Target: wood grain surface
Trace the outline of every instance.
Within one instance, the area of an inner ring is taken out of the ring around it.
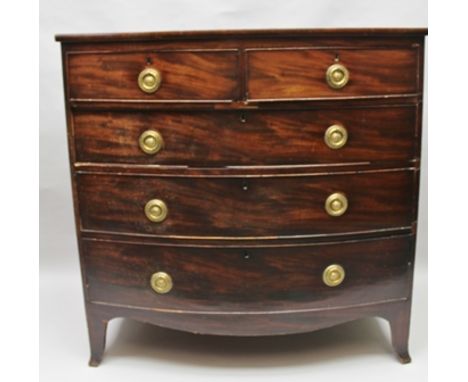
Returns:
[[[416,122],[417,110],[413,105],[373,108],[360,107],[315,110],[223,111],[214,112],[200,111],[121,112],[105,111],[76,111],[73,118],[77,162],[183,165],[199,167],[249,165],[272,165],[362,162],[408,161],[415,156],[413,139]],[[138,146],[139,135],[149,129],[156,130],[163,136],[165,147],[155,155],[145,154]],[[348,130],[348,141],[344,148],[336,150],[330,149],[324,142],[324,132],[331,124],[341,124]]]
[[[247,69],[248,77],[247,86],[248,98],[252,100],[270,99],[274,100],[283,99],[299,99],[333,97],[366,96],[385,94],[395,94],[416,93],[418,89],[417,73],[418,69],[418,49],[336,49],[322,50],[318,49],[256,50],[248,51],[247,58]],[[326,74],[328,67],[335,63],[337,59],[349,70],[349,83],[343,89],[333,89],[326,83]]]
[[[369,173],[350,175],[235,179],[229,178],[172,178],[86,174],[78,176],[79,203],[82,228],[86,230],[150,234],[161,236],[240,237],[269,237],[307,235],[336,234],[409,226],[413,223],[412,203],[413,171],[394,171],[385,173]],[[349,202],[349,208],[343,216],[329,217],[324,208],[325,199],[334,192],[345,192]],[[144,206],[150,199],[161,199],[166,203],[169,213],[165,221],[158,223],[149,222],[144,213]]]
[[[84,244],[88,294],[90,301],[95,301],[168,311],[189,312],[273,312],[302,309],[326,308],[332,305],[346,307],[364,303],[376,303],[388,300],[409,298],[409,277],[412,242],[412,236],[403,236],[376,240],[343,242],[284,248],[180,248],[149,245],[138,245],[86,240]],[[329,264],[339,264],[345,269],[346,275],[342,284],[336,287],[326,286],[322,280],[322,272]],[[169,274],[173,281],[173,290],[163,295],[155,293],[150,286],[151,274],[162,271]]]
[[[72,54],[68,56],[68,64],[70,88],[70,97],[82,99],[145,99],[168,100],[230,100],[238,97],[238,51],[195,51],[169,51],[157,52],[151,51],[139,53],[85,54]],[[138,86],[138,77],[141,71],[148,67],[155,68],[160,71],[162,78],[161,86],[155,93],[151,94],[144,93]]]

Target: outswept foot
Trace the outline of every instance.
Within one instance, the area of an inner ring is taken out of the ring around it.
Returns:
[[[408,351],[408,347],[410,324],[411,303],[406,302],[390,313],[387,317],[390,325],[391,331],[392,344],[399,361],[403,364],[407,364],[411,362],[411,358]]]
[[[101,363],[105,347],[106,336],[106,332],[108,320],[98,314],[95,309],[88,306],[87,313],[87,317],[89,337],[90,344],[91,356],[89,362],[89,366],[93,367],[97,367]]]

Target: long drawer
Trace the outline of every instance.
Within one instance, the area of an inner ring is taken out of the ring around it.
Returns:
[[[73,123],[77,161],[140,164],[157,164],[199,166],[307,164],[411,160],[415,156],[413,139],[415,132],[417,109],[413,106],[329,108],[318,110],[287,110],[223,112],[186,112],[152,111],[124,112],[98,111],[74,112]],[[156,143],[154,133],[160,142]]]
[[[270,238],[307,235],[340,234],[409,227],[415,218],[412,206],[412,199],[415,175],[413,171],[383,171],[338,175],[260,177],[248,178],[164,177],[128,175],[82,174],[77,176],[78,196],[82,230],[137,234],[148,234],[164,237],[172,236],[191,237],[266,237]]]
[[[411,266],[412,235],[374,240],[271,248],[218,248],[176,247],[83,240],[84,263],[86,267],[86,286],[89,300],[156,309],[188,311],[254,311],[287,310],[335,307],[347,307],[363,303],[367,304],[395,299],[406,299],[409,294],[409,274]]]

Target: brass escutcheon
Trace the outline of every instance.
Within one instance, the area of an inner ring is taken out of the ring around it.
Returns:
[[[171,290],[173,286],[173,282],[171,276],[168,274],[164,272],[157,272],[151,275],[150,284],[152,288],[155,292],[159,294],[163,294],[167,293]]]
[[[344,194],[340,192],[336,192],[328,196],[325,202],[325,209],[328,214],[335,217],[343,215],[346,211],[348,207],[348,202],[347,198]]]
[[[152,155],[156,154],[162,149],[164,145],[164,141],[161,134],[155,130],[146,130],[140,135],[139,140],[139,146],[142,151],[147,154]]]
[[[338,149],[344,147],[347,142],[348,136],[347,129],[343,126],[339,124],[336,124],[329,126],[325,132],[324,136],[324,140],[327,146],[332,149]]]
[[[336,264],[332,264],[327,267],[323,272],[322,278],[324,283],[328,286],[331,287],[335,287],[341,284],[343,281],[345,277],[345,272],[344,268],[340,265]]]
[[[146,68],[139,73],[138,80],[138,84],[141,90],[146,93],[152,93],[156,92],[159,88],[161,84],[162,79],[161,74],[157,69],[151,68]]]
[[[162,200],[158,199],[152,199],[146,203],[144,210],[147,218],[152,222],[158,223],[164,221],[168,214],[168,209],[166,204]]]
[[[331,65],[327,70],[326,75],[326,80],[329,86],[334,89],[340,89],[344,87],[348,83],[349,79],[349,71],[344,65],[336,63]]]

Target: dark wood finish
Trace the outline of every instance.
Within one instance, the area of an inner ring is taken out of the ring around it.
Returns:
[[[87,321],[91,354],[90,358],[89,365],[95,367],[99,365],[102,359],[102,356],[104,352],[106,339],[106,335],[108,320],[102,318],[98,313],[96,309],[93,309],[91,304],[86,304]]]
[[[194,167],[253,165],[275,165],[373,161],[408,161],[415,156],[413,139],[417,108],[413,106],[397,106],[377,108],[345,108],[326,110],[299,110],[292,113],[288,110],[251,111],[189,112],[116,112],[110,111],[88,112],[76,112],[73,119],[76,147],[76,159],[80,162],[182,165]],[[158,130],[164,138],[165,148],[156,155],[147,155],[139,148],[138,141],[140,134],[149,129]],[[329,126],[338,123],[346,127],[349,137],[345,147],[335,150],[329,148],[324,141],[324,133]]]
[[[84,241],[85,265],[88,270],[86,283],[90,301],[166,311],[191,312],[273,312],[324,309],[332,305],[336,307],[350,307],[355,305],[381,303],[388,300],[407,299],[410,294],[408,273],[411,269],[409,262],[413,236],[404,236],[362,241],[350,241],[307,245],[282,248],[190,248],[162,247],[155,245],[136,245],[88,240]],[[171,275],[175,286],[170,293],[162,295],[155,293],[150,287],[149,281],[152,273],[163,271]],[[346,279],[337,287],[327,287],[322,280],[322,274],[326,266],[337,263],[346,269]]]
[[[208,313],[168,311],[155,311],[151,309],[136,309],[132,307],[87,301],[88,315],[93,318],[93,322],[98,321],[103,325],[89,327],[94,341],[91,343],[93,363],[101,361],[103,350],[102,346],[105,341],[105,326],[111,319],[121,317],[129,317],[140,321],[152,323],[167,328],[186,331],[191,333],[207,335],[240,336],[269,336],[272,332],[281,335],[306,332],[329,327],[367,316],[383,316],[387,311],[391,319],[393,310],[398,311],[403,309],[402,305],[407,300],[398,300],[375,304],[365,304],[347,308],[294,311],[285,310],[281,313],[273,314],[269,312],[252,312],[248,314],[236,312],[213,312]]]
[[[397,94],[414,93],[418,92],[417,71],[418,49],[413,49],[339,49],[329,49],[325,50],[305,48],[282,50],[253,50],[247,52],[247,63],[248,77],[247,86],[248,98],[253,100],[272,99],[300,99],[334,97],[365,96],[388,94]],[[348,85],[341,89],[331,89],[324,80],[328,67],[335,63],[336,59],[350,71],[350,79]]]
[[[368,316],[381,316],[390,322],[393,346],[401,362],[409,362],[408,344],[418,203],[425,29],[320,29],[302,30],[208,31],[56,36],[61,43],[73,197],[91,350],[90,366],[98,366],[103,356],[107,323],[114,317],[126,317],[165,327],[203,334],[251,336],[307,332]],[[341,90],[331,90],[325,82],[325,71],[336,57],[350,69],[350,83]],[[154,157],[141,153],[136,142],[142,131],[153,128],[161,132],[167,146]],[[334,122],[342,122],[350,132],[347,146],[339,150],[328,149],[323,143],[323,131]],[[163,86],[154,94],[145,94],[137,87],[137,74],[146,67],[156,67],[163,73]],[[324,198],[336,190],[346,193],[351,204],[346,215],[330,218],[323,209]],[[169,217],[161,224],[150,223],[144,216],[143,205],[151,198],[165,199],[169,207]],[[341,286],[329,289],[320,281],[323,268],[330,263],[342,263],[348,275]],[[158,270],[168,271],[174,279],[174,289],[166,295],[156,295],[149,287],[149,275]]]
[[[428,28],[341,28],[337,29],[329,28],[317,28],[315,29],[273,29],[231,30],[180,31],[155,32],[94,34],[60,34],[56,36],[56,41],[76,43],[118,42],[153,41],[161,41],[200,39],[209,39],[207,40],[219,39],[223,40],[233,38],[238,38],[253,39],[257,37],[269,39],[275,39],[292,38],[297,39],[303,37],[313,38],[346,37],[344,38],[357,37],[364,38],[369,37],[374,38],[383,37],[402,38],[414,36],[423,37],[428,34]]]
[[[150,51],[138,53],[104,54],[71,54],[68,58],[70,93],[70,98],[121,99],[193,100],[230,100],[238,97],[238,51],[232,51],[198,51],[194,52],[186,51],[159,52]],[[147,67],[154,67],[161,72],[162,78],[160,89],[152,94],[144,93],[138,86],[137,80],[140,72]]]
[[[406,343],[403,347],[394,346],[395,352],[399,360],[403,363],[407,363],[411,360],[407,352],[407,338],[403,332],[408,332],[409,321],[399,322],[394,319],[396,315],[408,315],[411,302],[407,300],[402,301],[391,301],[380,304],[366,304],[350,308],[346,308],[290,312],[286,311],[282,314],[260,313],[245,314],[231,313],[201,314],[194,313],[160,312],[156,314],[153,310],[137,309],[119,306],[87,302],[88,312],[92,311],[96,321],[107,324],[112,318],[123,317],[168,328],[199,334],[240,336],[254,336],[269,335],[273,332],[279,335],[308,332],[333,326],[365,317],[382,317],[388,321],[392,330],[393,344]],[[98,339],[90,344],[92,356],[90,366],[97,366],[102,358],[102,345],[105,340],[104,324],[97,327],[91,327],[90,332],[93,338]]]
[[[78,183],[81,223],[82,229],[98,231],[153,234],[157,236],[202,237],[288,237],[369,231],[408,226],[413,222],[411,194],[414,174],[410,171],[397,171],[388,173],[305,177],[251,178],[247,179],[163,178],[128,176],[94,175],[79,175]],[[334,192],[345,192],[349,203],[348,209],[343,216],[332,217],[327,214],[324,207],[327,197]],[[145,204],[152,199],[162,199],[169,209],[168,217],[161,223],[150,223],[144,213]]]

